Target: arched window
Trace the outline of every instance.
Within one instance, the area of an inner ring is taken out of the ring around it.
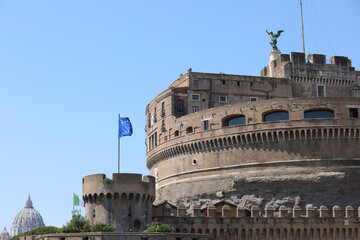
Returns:
[[[174,137],[178,137],[179,135],[179,130],[176,130],[174,133]]]
[[[283,121],[289,120],[289,113],[286,111],[275,111],[268,113],[264,115],[263,120],[264,122],[268,122]]]
[[[334,112],[333,110],[323,109],[316,109],[314,110],[309,110],[304,112],[304,119],[324,118],[334,118]]]
[[[223,122],[222,126],[225,127],[229,126],[244,125],[246,124],[246,117],[243,115],[232,115],[234,116],[229,116],[223,119],[222,122]]]

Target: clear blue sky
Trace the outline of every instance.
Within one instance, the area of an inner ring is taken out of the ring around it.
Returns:
[[[0,184],[0,229],[6,226],[9,230],[16,215],[25,205],[27,195],[31,194],[34,206],[42,215],[46,225],[61,226],[71,218],[73,191],[81,196],[83,176],[102,172],[110,176],[117,171],[117,114],[130,117],[134,130],[133,136],[122,138],[121,167],[123,172],[149,173],[145,163],[145,108],[147,103],[191,66],[193,71],[250,75],[259,75],[260,69],[268,63],[271,47],[265,29],[273,30],[284,29],[285,31],[278,40],[278,47],[284,53],[302,50],[299,0],[214,1],[210,0],[188,1],[146,1],[36,0],[30,1],[0,0],[0,159],[1,163]],[[352,59],[353,66],[360,70],[360,0],[303,0],[306,47],[307,53],[348,56]]]

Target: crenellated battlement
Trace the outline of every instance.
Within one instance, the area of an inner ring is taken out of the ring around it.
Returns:
[[[270,60],[269,64],[261,70],[260,75],[266,77],[282,77],[306,81],[307,78],[317,82],[323,82],[322,79],[325,79],[327,84],[332,85],[352,85],[355,81],[355,68],[351,66],[351,61],[348,57],[342,56],[331,56],[328,62],[326,59],[326,55],[318,54],[308,54],[306,59],[305,54],[300,52],[291,52],[291,60],[289,54],[278,54],[278,56]],[[334,81],[336,80],[342,80],[340,81]]]
[[[155,179],[151,176],[144,176],[143,179],[141,174],[119,173],[114,173],[112,179],[106,178],[106,174],[96,174],[87,176],[83,178],[83,198],[86,204],[86,210],[85,214],[90,223],[107,223],[116,227],[116,231],[120,232],[141,231],[145,229],[146,224],[150,223],[151,219],[151,211],[152,203],[155,198]]]
[[[323,206],[316,208],[309,204],[304,210],[297,206],[290,208],[281,205],[277,210],[270,205],[261,210],[256,204],[249,207],[239,205],[236,209],[236,216],[232,216],[234,209],[227,205],[222,206],[221,211],[221,216],[218,216],[217,208],[213,205],[208,206],[202,209],[197,205],[193,206],[190,214],[186,214],[186,209],[184,205],[180,204],[177,209],[177,216],[157,216],[158,219],[176,227],[176,232],[191,233],[203,233],[212,235],[213,239],[316,239],[359,239],[360,235],[359,228],[360,224],[359,220],[360,212],[360,208],[354,209],[351,205],[342,210],[339,206],[334,206],[330,208]],[[203,214],[206,209],[206,215]]]
[[[170,204],[157,205],[163,208],[162,215],[164,217],[168,216],[185,217],[221,217],[252,218],[297,218],[301,217],[312,218],[325,218],[323,217],[334,218],[342,217],[349,218],[353,217],[356,218],[360,217],[360,206],[355,210],[353,206],[349,205],[342,209],[337,205],[330,208],[324,205],[320,206],[319,208],[315,207],[311,204],[306,205],[304,209],[297,205],[291,208],[282,205],[277,209],[270,205],[269,205],[262,209],[257,205],[253,205],[249,207],[243,205],[239,205],[234,209],[233,204],[221,201],[223,204],[219,215],[219,207],[214,205],[209,205],[202,208],[200,205],[196,204],[190,207],[185,207],[184,203],[177,206]],[[171,207],[176,209],[176,214],[170,210]],[[161,217],[160,215],[155,217]]]
[[[83,198],[87,204],[97,200],[98,197],[103,198],[105,195],[107,199],[111,199],[116,200],[121,196],[127,198],[135,195],[138,200],[141,196],[144,200],[152,202],[155,195],[155,191],[154,187],[155,181],[154,177],[150,176],[144,176],[142,180],[142,174],[122,173],[114,173],[112,179],[106,178],[106,174],[96,174],[87,176],[83,178]]]

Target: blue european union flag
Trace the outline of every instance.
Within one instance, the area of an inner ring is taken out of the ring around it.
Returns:
[[[119,117],[119,130],[118,137],[120,138],[124,136],[131,136],[133,132],[132,125],[128,117],[122,118],[123,117]]]

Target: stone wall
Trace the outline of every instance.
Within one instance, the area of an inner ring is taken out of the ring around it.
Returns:
[[[168,123],[174,129],[179,130],[179,136],[168,135],[166,140],[160,135],[157,147],[147,153],[147,164],[151,172],[157,179],[157,194],[156,202],[167,200],[176,204],[182,203],[190,205],[196,203],[203,205],[223,199],[239,204],[258,204],[262,207],[268,204],[276,206],[283,204],[289,205],[298,204],[303,206],[308,202],[320,204],[326,201],[330,204],[339,203],[343,207],[349,204],[359,204],[360,196],[355,182],[359,180],[359,143],[360,119],[349,118],[349,107],[360,106],[360,98],[295,98],[293,99],[277,99],[235,104],[187,115]],[[334,118],[320,119],[304,119],[304,111],[321,109],[334,111]],[[283,110],[289,113],[289,121],[264,122],[264,114]],[[223,126],[225,119],[239,115],[246,116],[246,125]],[[205,130],[203,126],[204,120],[208,121],[209,129]],[[191,128],[191,132],[186,131]]]
[[[112,179],[107,179],[105,174],[100,174],[90,175],[83,178],[83,198],[85,202],[85,215],[91,224],[100,223],[107,223],[114,226],[117,232],[143,231],[147,225],[151,222],[151,217],[152,203],[155,198],[155,181],[153,176],[146,176],[142,179],[141,174],[114,173]]]
[[[156,195],[155,204],[165,201],[175,205],[182,203],[191,209],[196,203],[202,207],[222,200],[238,204],[256,204],[263,208],[268,205],[276,207],[283,205],[289,207],[295,204],[304,207],[309,202],[318,207],[322,204],[332,205],[339,204],[341,208],[350,205],[360,205],[360,194],[357,183],[360,179],[360,118],[360,88],[355,79],[360,76],[347,57],[332,57],[328,63],[325,55],[309,54],[306,62],[304,53],[280,54],[262,70],[260,77],[239,75],[194,72],[190,69],[147,105],[146,109],[147,119],[147,165],[156,182]],[[330,115],[308,119],[307,114],[324,111]],[[271,114],[288,116],[280,119],[268,120]],[[159,109],[165,106],[165,114],[159,114]],[[183,106],[179,112],[179,101]],[[229,124],[236,119],[237,123]]]
[[[50,234],[38,236],[33,236],[21,237],[20,240],[195,240],[193,239],[202,240],[210,240],[213,238],[207,234],[171,233],[129,233],[131,232],[125,233],[105,233],[91,232],[89,233],[78,233],[56,234]]]
[[[317,54],[308,54],[306,62],[305,57],[305,53],[293,52],[291,54],[291,60],[289,54],[281,54],[274,60],[269,63],[266,67],[261,70],[260,75],[266,77],[264,76],[269,76],[270,70],[271,68],[272,75],[275,77],[286,78],[290,78],[294,76],[305,78],[314,78],[323,79],[342,80],[349,81],[351,85],[355,80],[355,68],[351,66],[351,61],[348,57],[338,56],[331,56],[328,64],[325,55]]]
[[[230,207],[224,206],[222,212],[222,217],[215,217],[212,211],[208,211],[208,215],[203,217],[199,216],[199,211],[193,210],[192,216],[179,216],[175,217],[165,216],[158,219],[174,226],[177,232],[192,233],[203,233],[210,234],[213,239],[221,240],[230,239],[244,240],[267,239],[301,240],[314,239],[321,239],[325,240],[332,239],[360,239],[360,225],[358,211],[351,206],[347,206],[344,212],[340,207],[334,206],[331,210],[324,206],[316,210],[312,205],[308,205],[303,211],[298,205],[291,208],[282,206],[277,210],[270,206],[261,211],[259,207],[255,205],[251,207],[250,216],[246,216],[246,209],[242,206],[238,206],[237,217],[230,217]],[[182,212],[181,208],[178,212]]]

